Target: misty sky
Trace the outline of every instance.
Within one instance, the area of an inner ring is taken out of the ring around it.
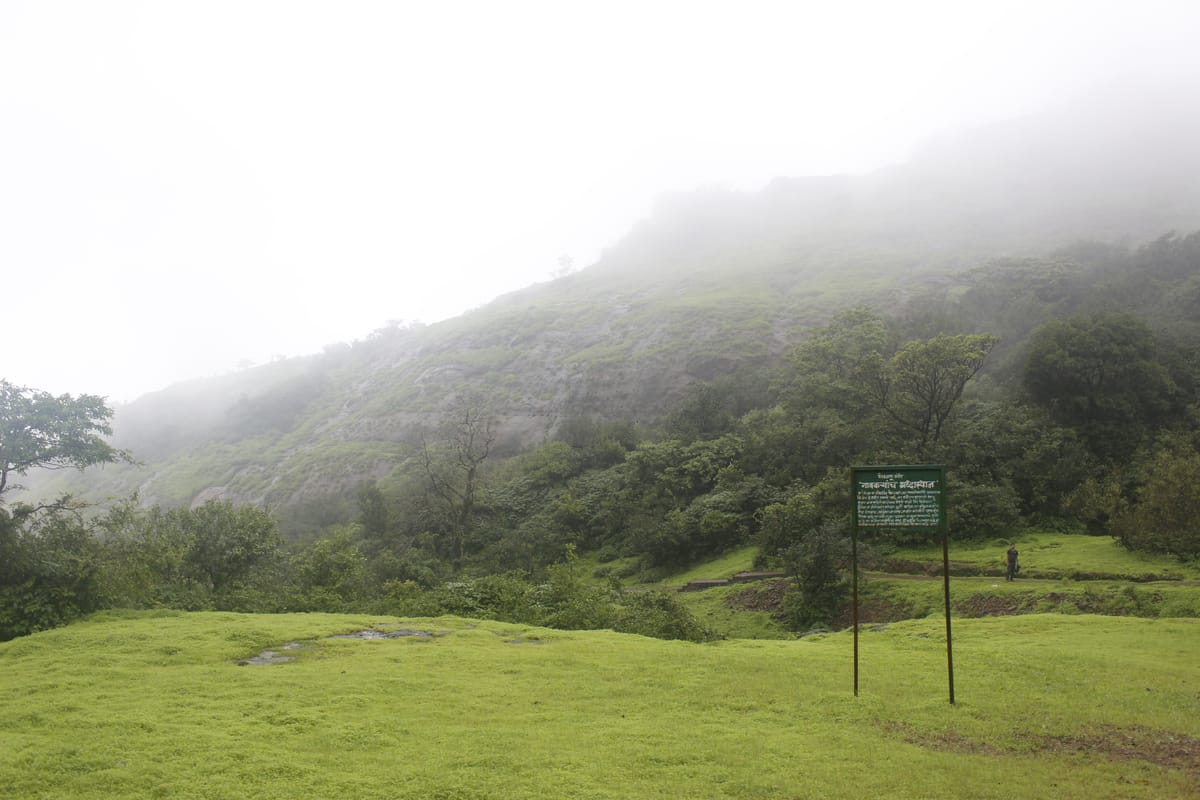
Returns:
[[[1200,2],[724,2],[387,2],[0,0],[0,270],[6,338],[0,378],[57,393],[96,393],[121,403],[174,382],[359,339],[392,320],[438,321],[550,276],[564,254],[585,266],[648,211],[662,192],[715,185],[754,190],[775,176],[861,172],[902,159],[916,143],[937,132],[1028,112],[1126,75],[1200,74]]]

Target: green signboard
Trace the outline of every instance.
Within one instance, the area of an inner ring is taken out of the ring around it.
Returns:
[[[853,467],[853,508],[856,526],[860,528],[940,528],[945,520],[944,485],[944,469],[940,466],[886,466],[882,467]]]
[[[948,537],[946,518],[945,471],[943,465],[922,465],[918,466],[852,466],[852,561],[853,565],[852,604],[854,655],[854,695],[859,695],[859,675],[858,534],[862,529],[923,529],[939,532],[942,539],[949,703],[955,703],[951,630]]]

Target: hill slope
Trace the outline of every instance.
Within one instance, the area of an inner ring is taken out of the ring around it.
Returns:
[[[483,398],[498,420],[497,455],[516,453],[552,435],[568,419],[583,417],[651,422],[663,418],[694,384],[763,370],[841,307],[861,303],[894,310],[921,293],[958,288],[962,272],[999,256],[1040,256],[1081,239],[1145,241],[1171,229],[1200,229],[1200,118],[1185,103],[1167,107],[1108,103],[974,130],[932,144],[906,164],[863,176],[781,179],[757,193],[700,192],[669,198],[594,265],[578,273],[513,293],[462,317],[426,327],[384,329],[352,345],[333,346],[321,355],[279,362],[236,374],[170,387],[118,410],[115,441],[144,462],[43,481],[37,492],[71,489],[94,499],[138,491],[142,502],[179,506],[217,497],[314,512],[344,499],[355,485],[405,470],[421,436],[464,400]]]

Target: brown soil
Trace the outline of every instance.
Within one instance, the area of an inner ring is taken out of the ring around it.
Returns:
[[[914,616],[911,607],[901,602],[878,598],[860,598],[859,613],[859,625],[876,624],[885,624],[910,619]],[[833,627],[838,630],[851,628],[853,624],[853,609],[848,605],[843,613],[833,620]]]
[[[734,610],[765,611],[777,616],[782,608],[784,596],[790,582],[787,578],[774,580],[762,581],[742,591],[730,594],[725,600],[725,604]]]
[[[961,616],[972,618],[1014,615],[1029,613],[1034,609],[1035,601],[1032,596],[1009,595],[1003,596],[982,594],[969,597],[954,604],[954,611]]]
[[[1092,755],[1121,761],[1141,761],[1168,768],[1182,770],[1200,789],[1200,739],[1182,734],[1135,726],[1127,727],[1101,726],[1088,733],[1074,736],[1031,735],[1022,744],[1029,745],[1033,752]],[[903,722],[880,722],[880,727],[890,734],[918,746],[942,751],[997,756],[1016,751],[1016,747],[1006,750],[996,745],[971,739],[953,732],[931,733],[920,732]]]

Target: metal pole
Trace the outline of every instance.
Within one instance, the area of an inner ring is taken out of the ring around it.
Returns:
[[[852,570],[853,574],[852,589],[852,614],[853,636],[854,666],[854,697],[859,696],[859,614],[858,591],[857,525],[853,525],[852,530]]]
[[[947,525],[943,523],[942,529],[943,537],[943,563],[946,635],[949,699],[950,705],[955,703],[954,678],[952,648],[949,565],[948,548],[948,536]]]

